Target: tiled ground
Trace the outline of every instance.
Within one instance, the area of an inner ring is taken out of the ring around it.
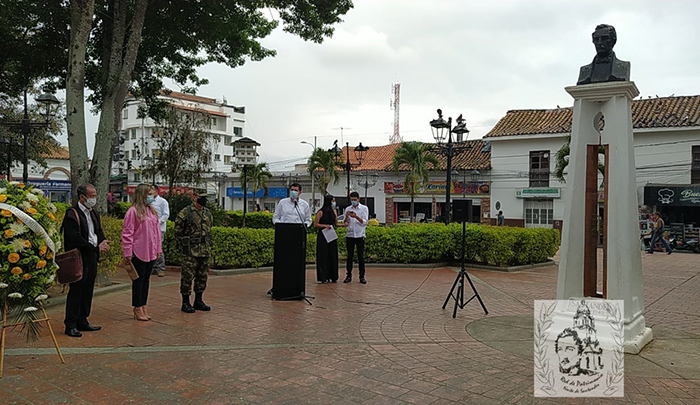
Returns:
[[[37,347],[28,349],[18,334],[9,335],[4,379],[0,381],[0,403],[208,404],[265,403],[292,404],[414,403],[418,404],[576,403],[583,400],[547,401],[533,399],[533,363],[527,355],[500,350],[488,342],[480,342],[466,330],[477,319],[532,315],[533,299],[552,299],[556,289],[556,266],[549,266],[516,273],[469,271],[490,312],[486,317],[476,301],[469,303],[453,320],[451,307],[440,309],[456,275],[454,268],[415,269],[368,268],[368,284],[315,284],[313,271],[307,272],[307,294],[316,296],[312,306],[298,301],[271,301],[265,293],[271,282],[271,272],[211,278],[206,300],[214,309],[209,313],[185,314],[179,311],[178,278],[172,274],[155,280],[149,305],[154,321],[140,323],[131,318],[129,290],[96,297],[91,321],[105,328],[76,340],[58,334],[68,364],[59,365],[47,334],[43,336]],[[689,342],[698,342],[696,353],[677,353],[679,366],[698,358],[700,350],[700,255],[680,254],[668,255],[643,256],[647,326],[682,330]],[[670,366],[633,370],[635,362],[628,362],[624,399],[616,402],[700,404],[700,380],[667,371]],[[63,308],[52,308],[53,325],[61,333]],[[596,399],[584,403],[604,402]]]

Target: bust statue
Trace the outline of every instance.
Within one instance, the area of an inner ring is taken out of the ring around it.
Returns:
[[[615,54],[612,50],[617,40],[616,32],[613,26],[605,24],[601,24],[597,26],[592,34],[592,39],[596,49],[596,54],[592,63],[581,67],[577,85],[614,81],[629,81],[630,77],[630,63],[616,58]]]

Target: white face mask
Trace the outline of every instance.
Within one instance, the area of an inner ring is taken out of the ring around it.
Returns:
[[[87,208],[92,208],[96,205],[97,199],[95,198],[87,198],[84,204]]]
[[[334,210],[336,207],[336,202],[332,202],[331,205],[331,206]]]

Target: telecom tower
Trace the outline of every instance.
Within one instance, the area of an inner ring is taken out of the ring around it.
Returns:
[[[390,107],[393,108],[394,112],[393,135],[390,138],[390,143],[394,144],[402,142],[402,138],[399,132],[399,118],[400,110],[399,112],[400,102],[400,83],[396,83],[392,84],[392,89],[393,101],[390,101]]]

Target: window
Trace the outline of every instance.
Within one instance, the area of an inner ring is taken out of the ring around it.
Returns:
[[[525,208],[525,228],[553,228],[553,199],[527,199],[524,204]]]
[[[124,156],[125,160],[129,160],[129,153],[130,153],[129,151],[125,151],[124,154]]]
[[[530,158],[529,185],[531,187],[549,187],[550,167],[550,155],[549,151],[530,151]]]
[[[214,160],[216,161],[220,161],[221,160],[220,155],[221,154],[215,154]]]
[[[131,139],[136,139],[136,131],[137,133],[136,129],[132,129],[130,130],[131,132]]]
[[[228,155],[225,155],[224,158],[224,164],[228,164],[226,165],[232,164],[232,156]]]
[[[140,182],[140,173],[136,172],[136,174],[135,172],[133,178],[134,180],[132,181],[136,182]]]
[[[269,212],[274,213],[275,209],[275,203],[264,203],[264,210],[268,210]]]
[[[692,146],[692,155],[691,178],[691,184],[700,184],[700,146]]]
[[[242,137],[243,135],[243,128],[239,127],[235,127],[233,128],[234,132],[234,135],[238,137]]]
[[[124,108],[123,110],[123,114],[122,117],[124,120],[128,119],[128,108]]]
[[[224,136],[224,145],[228,146],[232,145],[232,137],[230,136]]]
[[[212,116],[210,123],[210,128],[216,128],[217,126],[217,118],[213,117]]]

